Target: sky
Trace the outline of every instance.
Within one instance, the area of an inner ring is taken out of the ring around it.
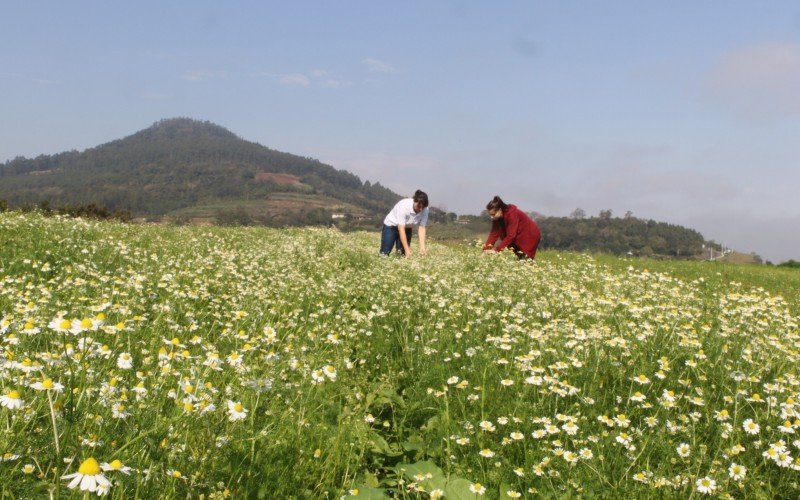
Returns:
[[[263,2],[152,1],[116,2],[76,1],[4,2],[0,26],[0,161],[89,148],[132,134],[165,118],[188,117],[212,122],[270,148],[316,159],[409,196],[418,188],[428,192],[432,205],[462,214],[478,214],[495,194],[527,211],[563,217],[580,208],[592,216],[603,210],[687,226],[728,247],[775,262],[800,258],[800,5],[795,1],[554,1],[376,0]]]

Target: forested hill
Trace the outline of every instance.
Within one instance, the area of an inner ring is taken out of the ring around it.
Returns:
[[[162,120],[128,137],[110,142],[82,152],[73,151],[27,159],[17,158],[0,165],[0,200],[5,199],[11,207],[47,202],[52,206],[96,204],[110,209],[129,210],[135,214],[157,216],[201,206],[215,206],[224,201],[228,207],[239,205],[253,211],[266,210],[259,201],[280,200],[288,208],[319,207],[370,216],[386,212],[401,196],[377,183],[363,182],[355,175],[311,159],[272,150],[257,143],[245,141],[219,125],[183,118]]]

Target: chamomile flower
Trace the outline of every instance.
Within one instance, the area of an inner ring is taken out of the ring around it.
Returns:
[[[227,403],[229,418],[228,416],[229,421],[233,422],[237,421],[242,420],[247,417],[248,410],[239,402],[234,402],[228,399]]]
[[[469,488],[471,492],[472,492],[478,495],[484,495],[486,491],[486,487],[482,485],[479,483],[471,483]]]
[[[716,489],[716,481],[710,477],[706,476],[697,480],[695,484],[697,491],[703,494],[709,494],[713,493]]]
[[[133,365],[133,358],[130,353],[124,352],[118,356],[117,361],[117,367],[121,369],[126,370],[131,369]]]
[[[72,321],[61,316],[57,316],[50,321],[47,327],[58,333],[65,333],[69,332],[72,327]]]
[[[120,472],[129,476],[132,468],[123,464],[120,460],[116,459],[109,463],[102,463],[100,466],[103,471],[108,472]]]
[[[111,486],[111,482],[102,474],[100,466],[96,459],[90,457],[83,461],[80,465],[76,473],[68,474],[61,477],[61,479],[71,479],[70,483],[66,486],[70,489],[78,488],[82,491],[94,492],[100,494],[104,494]]]
[[[116,419],[124,419],[131,415],[127,410],[126,406],[119,402],[112,405],[112,417]]]
[[[730,478],[737,481],[744,479],[747,471],[745,467],[741,465],[735,463],[731,463],[730,467],[728,469],[728,473]]]
[[[322,369],[323,374],[330,380],[335,381],[337,377],[337,372],[334,366],[329,364],[329,365],[324,366]]]
[[[57,382],[53,382],[53,380],[49,378],[44,378],[31,384],[30,383],[30,387],[38,391],[52,391],[58,393],[63,391],[64,387],[63,385]]]
[[[676,449],[676,450],[678,454],[681,458],[686,458],[690,456],[691,452],[691,448],[689,444],[685,443],[681,443]]]
[[[743,428],[746,433],[752,435],[756,435],[760,432],[760,428],[759,424],[755,422],[751,419],[746,419],[743,423]]]
[[[13,410],[21,409],[24,405],[24,401],[22,399],[20,393],[16,390],[10,390],[9,392],[1,396],[0,397],[0,406]]]

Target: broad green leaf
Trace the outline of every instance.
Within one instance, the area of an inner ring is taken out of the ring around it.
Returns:
[[[463,478],[451,478],[445,489],[445,497],[449,500],[475,500],[479,496],[470,489],[473,483]]]
[[[367,500],[382,500],[390,498],[383,490],[363,484],[361,484],[354,488],[352,488],[344,498],[350,499]]]

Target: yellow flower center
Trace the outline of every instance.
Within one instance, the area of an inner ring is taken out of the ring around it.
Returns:
[[[122,468],[123,466],[122,462],[118,459],[114,460],[108,464],[110,468],[114,470],[118,470]]]
[[[188,402],[184,404],[184,410],[187,412],[192,412],[194,408],[194,405],[190,402]]]
[[[184,388],[184,390],[185,392],[190,394],[194,392],[194,388],[191,384],[187,384]]]
[[[17,390],[12,390],[8,393],[8,397],[11,399],[21,399],[20,394]]]
[[[171,341],[171,343],[175,346],[179,345],[180,342],[178,338],[176,337],[174,337]]]
[[[105,318],[105,314],[101,312],[96,317],[96,319],[100,320],[104,320]]]
[[[33,322],[29,321],[25,324],[24,329],[29,330],[33,329],[35,326],[35,324]]]
[[[81,322],[81,327],[85,328],[89,328],[93,325],[91,320],[87,318],[84,318]]]
[[[71,323],[69,320],[65,319],[64,319],[59,323],[59,327],[62,329],[69,329],[71,325]]]
[[[234,410],[239,413],[241,413],[244,409],[243,405],[240,403],[236,403],[234,406]]]
[[[175,469],[172,473],[172,477],[176,478],[180,478],[181,476],[181,475],[180,471],[176,470]]]
[[[52,379],[48,378],[42,382],[42,386],[46,389],[52,389],[54,385]]]
[[[118,322],[116,326],[117,329],[124,329],[125,325],[123,322]]]
[[[80,474],[92,476],[100,473],[100,468],[99,463],[95,459],[90,457],[81,463],[78,472]]]

